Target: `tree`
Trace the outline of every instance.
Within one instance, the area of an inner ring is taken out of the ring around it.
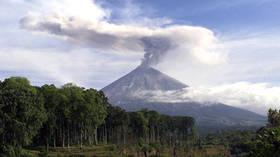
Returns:
[[[251,150],[248,156],[251,157],[261,157],[265,156],[274,157],[278,157],[280,153],[280,111],[269,109],[268,114],[268,122],[266,127],[263,127],[258,130],[256,138],[251,142],[250,141]]]
[[[251,150],[248,156],[251,157],[278,157],[280,153],[280,128],[278,127],[274,127],[276,128],[261,128],[258,132],[257,137],[250,143],[251,149]]]
[[[129,115],[130,118],[129,127],[131,127],[132,131],[134,134],[135,135],[134,138],[138,140],[142,137],[143,138],[145,138],[146,132],[149,129],[147,128],[148,120],[143,116],[145,115],[141,112],[130,112]]]
[[[85,142],[90,145],[97,144],[101,140],[106,143],[123,144],[135,144],[143,152],[145,156],[148,156],[148,152],[154,149],[159,153],[160,149],[167,145],[174,148],[174,154],[188,140],[193,140],[187,137],[194,135],[194,119],[189,117],[161,115],[155,111],[150,111],[146,109],[134,112],[127,112],[119,107],[113,106],[107,102],[108,100],[104,93],[95,89],[87,89],[68,83],[59,88],[54,85],[44,85],[40,87],[31,86],[29,81],[25,78],[19,77],[12,77],[0,83],[0,156],[10,156],[12,157],[21,155],[20,151],[23,146],[33,146],[46,145],[46,151],[48,152],[52,139],[54,147],[59,146],[65,147],[65,144],[69,145],[80,145],[81,150]],[[277,113],[271,112],[271,119],[276,119]],[[276,125],[277,123],[271,121],[271,125]]]
[[[103,127],[105,132],[105,142],[109,141],[110,142],[119,142],[117,141],[118,135],[118,129],[122,129],[122,135],[124,144],[125,142],[125,134],[128,134],[127,129],[128,129],[129,117],[127,113],[122,109],[121,108],[116,106],[108,105],[107,108],[107,116],[105,120],[105,123]]]
[[[270,127],[280,127],[280,111],[269,109],[268,114],[268,121],[267,126]]]
[[[144,154],[144,157],[148,157],[148,152],[151,152],[152,151],[152,147],[146,142],[145,141],[143,138],[140,138],[138,144],[138,145],[140,149]]]
[[[146,118],[148,118],[149,135],[149,142],[155,142],[156,133],[154,132],[156,132],[156,128],[159,118],[159,114],[155,111],[147,111],[143,110],[145,111],[141,111],[144,112]]]
[[[85,117],[85,126],[89,133],[93,132],[94,134],[94,140],[95,144],[98,144],[97,133],[97,129],[101,124],[105,123],[105,119],[107,115],[106,108],[104,105],[103,99],[97,95],[98,91],[94,89],[89,89],[85,91],[84,92],[84,99],[86,103],[86,108]],[[90,142],[91,144],[91,141]]]
[[[68,134],[70,127],[71,124],[78,131],[80,135],[80,139],[79,144],[80,144],[80,148],[82,148],[83,140],[83,134],[85,127],[85,116],[87,111],[87,107],[84,98],[83,92],[84,88],[79,87],[71,83],[70,83],[63,85],[61,91],[64,97],[62,108],[60,109],[63,114],[62,115],[61,119],[62,145],[64,148],[64,144],[66,129]]]
[[[57,121],[56,110],[59,104],[59,96],[58,89],[54,86],[56,85],[45,85],[40,88],[40,92],[41,92],[44,98],[44,107],[46,111],[47,118],[46,122],[45,122],[41,132],[45,139],[46,149],[47,152],[49,152],[49,142],[51,138],[53,135],[55,140],[55,131],[57,128]]]
[[[6,154],[9,156],[20,156],[21,147],[25,145],[30,144],[32,139],[38,132],[46,118],[45,110],[43,104],[43,99],[42,97],[36,88],[31,86],[29,81],[25,78],[19,77],[14,77],[7,79],[1,84],[0,103],[1,113],[0,111],[0,116],[2,120],[2,127],[3,131],[1,133],[2,141],[0,150],[0,154]]]

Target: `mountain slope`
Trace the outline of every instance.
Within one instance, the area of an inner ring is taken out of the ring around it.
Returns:
[[[163,114],[178,116],[190,116],[196,119],[196,125],[207,126],[215,126],[219,125],[228,126],[258,126],[264,124],[265,120],[264,117],[252,112],[223,104],[219,103],[208,105],[203,104],[196,102],[188,102],[174,103],[158,102],[132,101],[128,102],[118,105],[123,108],[129,111],[135,111],[140,110],[144,108],[147,108],[151,110],[155,110]]]
[[[219,103],[202,103],[191,101],[178,103],[166,102],[151,102],[145,97],[141,97],[137,96],[137,93],[143,91],[158,91],[179,90],[188,86],[164,74],[159,71],[152,68],[145,68],[139,67],[134,70],[106,87],[102,89],[108,98],[110,103],[117,105],[129,111],[134,111],[139,110],[145,108],[158,111],[159,113],[171,115],[190,116],[195,118],[197,125],[202,126],[210,126],[224,128],[222,127],[243,126],[249,127],[254,126],[262,126],[265,122],[265,117],[259,115],[255,113],[245,110]]]
[[[123,77],[114,82],[102,89],[102,90],[113,104],[119,104],[123,101],[133,98],[133,94],[134,94],[139,91],[150,90],[154,91],[157,90],[174,90],[181,89],[186,87],[188,86],[162,73],[157,70],[152,68],[143,67],[139,67],[134,70]]]

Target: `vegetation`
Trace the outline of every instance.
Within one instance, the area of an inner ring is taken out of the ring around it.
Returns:
[[[251,150],[248,156],[251,157],[261,157],[265,156],[274,157],[278,157],[280,153],[280,111],[270,109],[268,112],[268,122],[266,127],[263,127],[258,130],[256,136],[252,142],[250,142]]]
[[[243,157],[277,157],[280,152],[280,111],[270,109],[268,112],[268,122],[266,126],[261,128],[257,131],[234,131],[226,132],[220,131],[214,134],[210,134],[200,137],[195,127],[195,120],[191,117],[162,115],[156,112],[145,109],[135,112],[127,112],[119,107],[111,106],[103,92],[95,89],[86,89],[70,83],[66,84],[59,88],[54,85],[44,85],[40,87],[32,86],[26,78],[18,77],[12,77],[0,82],[0,157],[27,157],[48,156],[52,157],[65,156],[71,157],[84,156],[97,156],[101,157],[110,156],[129,156],[150,157],[187,156],[204,157],[215,156],[224,157],[228,156]]]
[[[38,146],[45,145],[45,151],[50,153],[50,146],[54,149],[58,147],[66,148],[70,149],[71,146],[78,146],[82,150],[84,145],[91,146],[99,143],[123,145],[132,144],[138,152],[142,152],[146,156],[154,148],[159,152],[161,145],[172,147],[175,156],[177,147],[187,146],[190,140],[194,139],[194,135],[197,135],[194,128],[194,119],[190,117],[174,117],[160,114],[154,111],[150,111],[145,109],[137,112],[127,112],[118,107],[114,107],[108,103],[107,99],[102,91],[98,91],[94,89],[87,89],[71,84],[66,84],[60,88],[55,87],[55,85],[45,85],[41,87],[31,86],[29,81],[25,78],[19,77],[14,77],[6,79],[0,83],[0,156],[23,156],[27,153],[22,148],[30,147],[35,148]]]
[[[0,124],[0,154],[4,154],[1,156],[20,156],[22,146],[26,145],[31,144],[33,138],[38,132],[47,118],[46,113],[44,106],[44,101],[42,96],[36,87],[32,87],[27,79],[17,77],[13,77],[6,80],[0,84],[0,115],[1,119]]]

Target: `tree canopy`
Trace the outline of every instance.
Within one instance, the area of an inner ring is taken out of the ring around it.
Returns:
[[[0,100],[1,132],[1,144],[0,153],[6,153],[10,156],[19,156],[21,146],[27,145],[31,143],[33,137],[36,135],[46,119],[46,114],[45,109],[43,105],[43,98],[37,88],[31,86],[29,81],[25,78],[17,77],[13,77],[3,81],[1,84],[0,96]]]
[[[96,145],[100,141],[105,143],[124,144],[130,143],[138,145],[141,150],[146,154],[151,146],[155,146],[159,143],[164,145],[174,146],[176,142],[186,143],[189,138],[195,134],[194,130],[194,119],[190,117],[161,115],[155,111],[151,111],[144,109],[140,111],[128,112],[118,107],[111,105],[103,92],[95,89],[88,89],[68,83],[59,88],[54,85],[44,85],[40,87],[32,86],[27,78],[19,77],[12,77],[0,82],[0,156],[21,156],[21,148],[30,145],[36,146],[41,145],[45,145],[47,153],[49,151],[49,147],[79,145],[81,149],[84,144],[89,145]]]

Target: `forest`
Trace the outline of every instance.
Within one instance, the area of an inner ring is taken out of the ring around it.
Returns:
[[[128,112],[118,107],[111,105],[102,91],[80,87],[71,83],[66,84],[59,88],[54,85],[32,86],[27,78],[20,77],[10,77],[0,83],[0,157],[70,156],[98,156],[98,150],[102,151],[99,156],[143,156],[166,157],[171,156],[175,157],[184,156],[250,156],[248,157],[268,156],[273,157],[280,153],[280,113],[276,110],[269,110],[267,125],[256,131],[246,131],[219,132],[205,136],[200,136],[195,126],[195,119],[187,116],[172,116],[160,114],[158,112],[145,109],[134,112]]]

